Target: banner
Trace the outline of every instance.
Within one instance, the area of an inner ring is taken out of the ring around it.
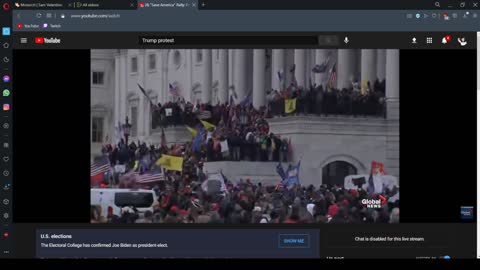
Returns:
[[[296,98],[294,99],[285,99],[285,113],[291,113],[295,111],[296,111]]]
[[[212,116],[210,111],[202,111],[198,113],[198,118],[201,119],[210,119]]]
[[[125,173],[126,167],[125,169],[125,165],[122,165],[118,164],[120,165],[115,165],[114,167],[114,171],[117,173]]]
[[[221,150],[222,154],[224,152],[228,152],[229,150],[228,144],[227,140],[222,141],[220,143]]]
[[[399,187],[399,180],[395,176],[387,175],[373,175],[373,193],[382,193],[383,189],[387,188],[391,190],[396,186]],[[367,182],[370,180],[370,176],[366,174],[362,175],[349,175],[345,177],[344,182],[344,188],[348,190],[353,189],[357,189],[358,185],[357,184],[361,184],[361,189],[368,190],[370,184]],[[355,184],[355,179],[364,179],[356,183]]]
[[[225,192],[226,190],[225,181],[223,175],[220,173],[211,173],[213,174],[208,174],[207,178],[201,185],[202,190],[209,195],[212,195]]]
[[[158,161],[157,159],[156,165],[161,166],[166,169],[169,170],[180,171],[180,173],[183,169],[183,158],[181,157],[172,156],[168,155],[162,155],[160,159]]]

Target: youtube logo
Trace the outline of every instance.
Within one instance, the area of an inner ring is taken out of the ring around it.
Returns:
[[[36,44],[61,44],[61,39],[56,37],[35,37],[34,42]]]
[[[23,28],[23,24],[17,24],[17,28],[20,29],[22,29]]]

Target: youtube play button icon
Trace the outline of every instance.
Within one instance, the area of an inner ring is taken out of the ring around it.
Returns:
[[[35,44],[43,44],[44,42],[44,38],[42,37],[35,37]]]

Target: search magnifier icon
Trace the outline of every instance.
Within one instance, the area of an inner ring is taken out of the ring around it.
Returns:
[[[434,3],[435,7],[439,7],[440,9],[441,5],[440,7],[440,2],[436,2]]]

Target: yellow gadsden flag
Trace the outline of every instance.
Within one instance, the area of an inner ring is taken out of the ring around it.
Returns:
[[[193,137],[196,137],[198,133],[197,130],[188,126],[186,126],[187,130],[191,133]]]
[[[183,158],[174,156],[166,155],[163,154],[159,160],[157,160],[156,165],[161,166],[166,169],[169,170],[180,171],[181,173],[183,166]]]
[[[205,128],[205,129],[209,130],[210,129],[215,129],[216,127],[216,126],[206,121],[200,120],[202,124]]]
[[[368,84],[366,80],[363,80],[361,83],[361,94],[364,95],[368,87]]]
[[[295,111],[296,111],[296,98],[292,99],[285,99],[285,113],[291,113]]]

